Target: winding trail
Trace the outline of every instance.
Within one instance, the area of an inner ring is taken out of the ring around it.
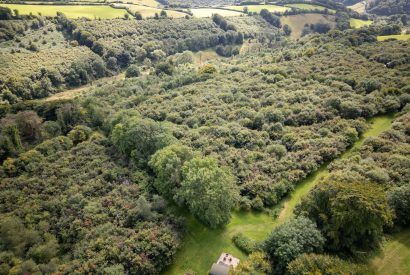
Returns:
[[[179,214],[184,216],[187,220],[187,233],[173,263],[164,274],[183,274],[187,271],[193,271],[200,275],[207,274],[210,268],[222,252],[228,252],[243,260],[247,256],[241,251],[235,247],[231,240],[232,236],[236,233],[240,232],[247,236],[256,240],[264,240],[270,233],[274,227],[284,222],[293,217],[293,211],[295,207],[300,201],[321,179],[326,178],[329,174],[328,167],[329,163],[326,163],[300,183],[296,187],[290,196],[277,206],[278,209],[282,209],[277,219],[265,213],[241,212],[234,212],[229,223],[225,228],[213,230],[202,225],[185,210],[179,210]],[[349,157],[355,151],[361,147],[367,138],[377,136],[391,127],[394,118],[393,114],[392,115],[379,116],[369,120],[369,128],[354,145],[342,154],[338,159]]]

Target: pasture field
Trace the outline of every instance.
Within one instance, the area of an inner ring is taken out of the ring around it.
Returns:
[[[360,28],[362,27],[371,25],[374,22],[371,20],[363,20],[351,18],[349,22],[350,22],[350,26],[353,28]]]
[[[157,12],[158,16],[162,10],[162,9],[145,6],[126,4],[124,5],[117,5],[120,7],[124,7],[128,8],[131,12],[138,12],[145,18],[154,17]],[[172,10],[165,10],[168,16],[171,17],[176,18],[180,18],[186,16],[187,14],[185,13]]]
[[[323,7],[323,6],[307,4],[297,3],[299,4],[286,4],[285,6],[287,7],[299,9],[306,10],[310,11],[317,10],[323,11],[327,9],[328,8]],[[329,12],[331,13],[335,13],[336,11],[332,9],[328,9]]]
[[[402,34],[400,35],[392,35],[382,36],[378,36],[377,39],[379,41],[384,41],[389,39],[406,40],[410,40],[410,34]]]
[[[0,6],[8,7],[12,10],[16,9],[22,14],[29,14],[31,13],[35,15],[40,13],[44,16],[56,16],[57,12],[61,12],[65,14],[68,18],[78,18],[85,17],[91,19],[99,18],[106,19],[120,18],[127,14],[127,11],[123,9],[116,9],[109,6],[101,5],[71,5],[36,5],[14,4],[0,4]]]
[[[284,12],[288,10],[290,10],[290,8],[282,6],[274,5],[244,5],[242,6],[226,6],[226,8],[239,11],[243,11],[244,7],[247,7],[249,12],[255,12],[259,13],[262,9],[266,9],[271,12]]]
[[[300,38],[305,24],[313,24],[321,22],[327,23],[331,25],[333,28],[335,25],[335,19],[333,15],[311,14],[297,14],[299,15],[295,15],[285,16],[281,17],[281,21],[282,25],[286,24],[290,26],[292,30],[291,37],[295,39]]]
[[[210,17],[214,14],[218,14],[222,16],[228,16],[226,17],[233,16],[239,16],[244,14],[242,12],[229,10],[212,8],[194,8],[190,10],[192,12],[194,17],[202,18],[205,17]]]
[[[360,13],[365,13],[366,11],[366,1],[361,1],[363,2],[359,2],[351,6],[348,6],[348,8],[352,9],[352,10],[357,12]]]
[[[154,0],[120,0],[120,2],[127,3],[131,3],[137,5],[142,5],[144,6],[156,8],[160,6],[160,5],[161,4]],[[118,0],[110,0],[107,2],[118,2]]]
[[[377,275],[390,275],[394,274],[401,275],[409,274],[410,270],[410,230],[406,230],[399,233],[394,234],[388,237],[386,241],[383,246],[381,253],[374,258],[371,262],[371,266],[375,271]]]

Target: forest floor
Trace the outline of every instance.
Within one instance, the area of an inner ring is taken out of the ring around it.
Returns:
[[[230,223],[224,228],[212,230],[199,223],[186,209],[182,210],[178,210],[177,214],[185,217],[187,221],[187,233],[173,263],[164,274],[182,274],[188,271],[193,271],[199,274],[207,274],[212,265],[223,252],[229,253],[242,260],[246,258],[246,255],[236,247],[231,240],[233,235],[240,232],[246,236],[258,241],[264,240],[271,232],[274,227],[292,218],[294,208],[307,193],[324,177],[329,173],[327,169],[329,163],[327,163],[299,184],[288,198],[275,208],[281,210],[279,217],[275,219],[270,213],[238,212],[233,212]],[[394,117],[392,116],[380,116],[371,120],[369,124],[369,128],[352,147],[339,157],[344,158],[350,156],[356,150],[360,148],[366,138],[376,136],[390,128]]]

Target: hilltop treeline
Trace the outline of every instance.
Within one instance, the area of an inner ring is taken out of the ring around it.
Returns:
[[[410,5],[409,1],[403,0],[376,0],[369,3],[369,7],[368,9],[370,13],[373,13],[379,15],[383,15],[404,14],[410,14]]]

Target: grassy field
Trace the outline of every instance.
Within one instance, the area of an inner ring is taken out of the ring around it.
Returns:
[[[154,0],[119,0],[121,2],[126,3],[130,3],[138,5],[148,6],[149,7],[153,7],[155,8],[161,5],[156,1]],[[118,2],[118,0],[109,0],[108,2]]]
[[[311,14],[301,14],[297,15],[285,16],[281,17],[281,21],[282,25],[286,24],[290,26],[292,30],[291,37],[295,39],[300,38],[301,36],[302,31],[306,23],[307,24],[314,24],[320,22],[328,23],[329,24],[333,27],[335,26],[335,19],[333,15]]]
[[[374,258],[371,262],[371,267],[375,269],[376,274],[381,275],[405,275],[410,274],[410,229],[405,230],[405,231],[389,236],[387,240],[384,244],[381,253]]]
[[[389,39],[406,40],[410,40],[410,34],[402,34],[400,35],[392,35],[382,36],[378,36],[377,39],[379,41],[384,41]]]
[[[370,25],[374,22],[371,20],[363,20],[351,18],[349,22],[350,22],[350,26],[353,28],[361,28],[361,27]]]
[[[108,6],[98,5],[100,6],[80,5],[75,5],[71,6],[67,5],[30,5],[8,4],[0,4],[0,6],[4,6],[9,8],[12,10],[16,9],[19,10],[20,14],[32,14],[36,15],[40,13],[44,16],[56,16],[56,12],[63,12],[67,17],[72,18],[77,18],[84,17],[92,19],[97,18],[108,19],[125,17],[123,16],[128,12],[122,9],[115,9]]]
[[[227,6],[226,8],[234,10],[243,11],[244,7],[247,7],[249,12],[255,12],[259,13],[262,9],[266,9],[271,12],[284,12],[288,10],[290,10],[291,9],[286,7],[275,5],[244,5],[242,6]]]
[[[292,193],[282,204],[277,206],[277,208],[283,208],[280,213],[279,218],[275,219],[270,215],[266,213],[238,212],[233,213],[230,223],[223,229],[212,230],[203,226],[185,210],[177,209],[177,214],[184,216],[187,220],[187,235],[184,240],[182,248],[178,252],[176,258],[171,266],[165,273],[170,275],[177,274],[183,274],[187,271],[193,271],[199,274],[206,274],[222,252],[230,253],[242,260],[247,256],[232,244],[231,238],[234,234],[240,232],[247,236],[256,240],[264,240],[269,234],[275,226],[284,222],[292,217],[294,208],[300,201],[320,180],[328,175],[327,165],[326,164],[298,185]],[[361,146],[366,138],[379,135],[382,132],[390,128],[393,118],[392,116],[384,116],[373,119],[367,132],[348,150],[340,158],[345,158]]]
[[[162,10],[162,9],[145,6],[126,4],[120,4],[116,6],[119,6],[126,7],[132,12],[140,12],[141,14],[144,18],[150,17],[154,17],[156,13],[159,14]],[[186,16],[187,14],[185,13],[172,10],[164,10],[166,11],[168,16],[171,17],[176,18],[180,18]]]
[[[317,10],[324,11],[326,8],[322,6],[317,5],[305,4],[300,3],[296,4],[290,4],[284,5],[287,7],[299,9],[306,10]],[[328,9],[330,13],[335,13],[336,11],[332,9]]]
[[[192,12],[194,17],[200,17],[198,18],[205,17],[210,17],[214,14],[218,14],[224,16],[239,16],[243,14],[242,12],[229,10],[222,9],[208,8],[198,8],[196,9],[195,8],[191,9],[191,13]]]
[[[360,2],[355,4],[355,5],[349,6],[347,7],[359,13],[365,13],[366,11],[366,2],[364,1]]]

